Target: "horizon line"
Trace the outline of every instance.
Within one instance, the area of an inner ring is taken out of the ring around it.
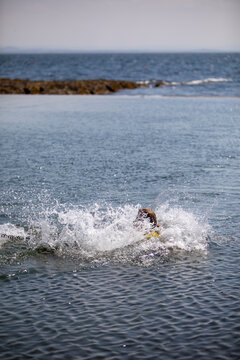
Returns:
[[[0,55],[4,55],[4,54],[8,55],[27,54],[109,54],[114,53],[125,54],[156,53],[214,53],[240,53],[240,50],[226,49],[168,49],[163,49],[159,50],[155,49],[100,49],[81,49],[83,50],[75,49],[53,49],[53,50],[45,48],[41,49],[18,48],[14,47],[0,47]]]

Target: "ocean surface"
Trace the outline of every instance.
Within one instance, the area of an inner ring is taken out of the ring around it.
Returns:
[[[1,55],[1,77],[43,79],[103,78],[130,79],[137,81],[195,82],[195,84],[173,84],[162,87],[120,92],[114,95],[90,96],[0,95],[0,305],[0,359],[239,359],[240,347],[240,231],[240,143],[239,54],[153,54],[151,63],[151,54],[138,54],[134,63],[134,54],[116,54],[84,55]],[[134,229],[133,222],[140,206],[154,209],[161,225],[159,238],[146,238],[147,224],[145,229]]]
[[[92,79],[106,79],[138,81],[150,85],[148,89],[137,89],[130,94],[154,94],[172,96],[240,96],[240,53],[210,53],[206,54],[202,53],[196,53],[190,54],[186,53],[168,54],[151,53],[143,54],[124,54],[110,53],[108,54],[23,54],[14,55],[0,54],[0,78],[15,78],[35,80],[69,80]],[[165,86],[156,88],[153,86],[160,81],[164,81]]]

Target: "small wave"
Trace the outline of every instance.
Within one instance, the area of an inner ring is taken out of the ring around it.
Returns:
[[[207,78],[205,79],[199,79],[187,81],[175,81],[155,80],[138,81],[137,83],[149,87],[154,87],[171,86],[188,85],[190,86],[199,85],[211,83],[215,83],[230,82],[232,81],[232,79],[224,78]]]
[[[148,85],[152,83],[152,80],[146,80],[144,81],[143,79],[142,81],[138,81],[135,83],[142,85]]]
[[[175,84],[186,85],[198,85],[210,83],[228,82],[232,81],[231,79],[221,78],[205,78],[207,79],[198,80],[186,81],[186,82],[184,81],[179,83],[175,83]]]

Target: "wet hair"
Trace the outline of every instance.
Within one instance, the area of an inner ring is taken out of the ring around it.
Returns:
[[[139,209],[138,214],[134,222],[135,226],[136,225],[140,222],[144,221],[144,219],[145,219],[149,220],[150,224],[154,227],[159,226],[155,212],[154,213],[151,209],[143,208],[141,209]]]

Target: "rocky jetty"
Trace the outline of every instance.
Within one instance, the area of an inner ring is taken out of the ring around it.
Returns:
[[[4,78],[0,80],[0,94],[51,94],[53,95],[58,94],[75,95],[73,94],[80,95],[109,94],[125,89],[134,89],[140,87],[144,87],[145,85],[136,82],[117,80],[106,80],[102,79],[94,80],[87,80],[65,81],[37,81],[18,79],[14,79]]]

